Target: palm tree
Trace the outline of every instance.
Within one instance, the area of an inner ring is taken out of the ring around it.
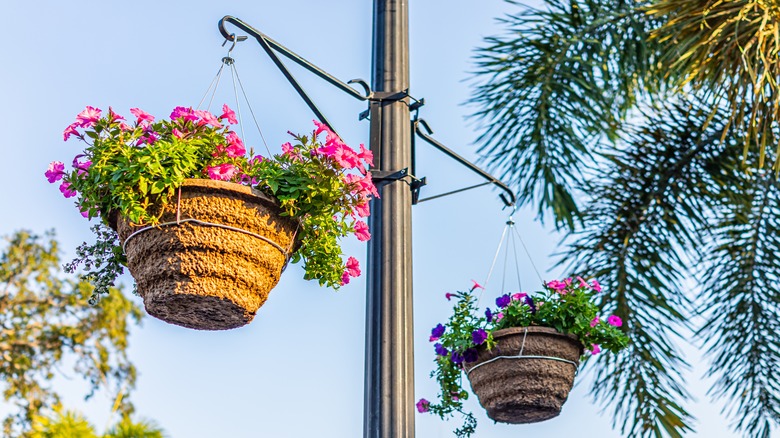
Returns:
[[[615,423],[627,437],[680,437],[692,431],[692,416],[684,407],[689,398],[682,375],[689,367],[678,347],[692,337],[709,359],[708,375],[716,378],[709,395],[724,402],[736,429],[748,437],[768,437],[780,422],[780,309],[780,189],[777,178],[780,137],[780,84],[780,10],[774,1],[574,0],[547,0],[543,9],[524,8],[499,20],[507,33],[489,39],[477,51],[473,102],[482,133],[478,140],[484,161],[519,189],[519,203],[536,207],[540,218],[549,218],[568,235],[563,263],[608,285],[601,305],[621,317],[633,343],[624,354],[600,358],[587,365],[595,368],[594,395],[614,409]]]
[[[140,420],[142,421],[134,422],[128,416],[124,416],[121,421],[109,430],[102,438],[164,438],[165,435],[162,429],[157,426],[154,422]]]

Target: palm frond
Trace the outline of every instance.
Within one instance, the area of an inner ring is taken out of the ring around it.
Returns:
[[[734,427],[750,438],[769,438],[773,428],[780,424],[780,376],[776,373],[780,366],[780,274],[780,185],[774,175],[767,172],[759,172],[757,176],[751,176],[732,163],[730,175],[732,183],[724,187],[725,198],[731,201],[719,210],[714,239],[702,263],[706,268],[703,273],[704,295],[700,305],[706,321],[697,334],[704,340],[711,363],[707,374],[717,378],[709,393],[715,401],[724,402],[733,420]]]
[[[778,137],[774,127],[780,120],[780,98],[778,80],[780,76],[780,7],[773,0],[748,0],[726,1],[702,0],[660,0],[647,9],[648,14],[665,21],[652,35],[663,47],[664,56],[660,60],[664,66],[666,80],[680,87],[690,87],[695,91],[706,93],[725,104],[731,114],[730,122],[725,129],[741,133],[743,137],[743,160],[747,159],[749,144],[757,148],[758,158],[756,166],[763,169],[768,146],[778,145]],[[774,159],[774,169],[780,173],[780,161]]]
[[[500,20],[508,30],[507,36],[487,38],[485,47],[477,50],[475,76],[487,79],[475,86],[471,102],[479,108],[473,116],[481,121],[480,151],[487,163],[520,190],[519,204],[537,203],[540,217],[550,209],[557,224],[572,228],[580,213],[575,198],[575,192],[582,183],[583,171],[589,162],[592,148],[601,137],[615,139],[627,110],[632,107],[642,90],[655,88],[650,72],[654,67],[655,49],[649,41],[649,29],[653,26],[649,17],[623,1],[575,1],[549,0],[547,10],[528,9]]]
[[[597,362],[594,397],[614,403],[615,421],[627,437],[680,437],[691,428],[692,417],[682,405],[690,396],[683,383],[682,372],[689,368],[673,341],[691,328],[687,320],[691,310],[689,298],[683,286],[688,259],[695,254],[697,234],[693,230],[706,226],[708,219],[712,168],[724,148],[717,129],[722,127],[723,119],[713,120],[703,133],[700,128],[710,115],[709,107],[679,101],[645,113],[642,127],[629,131],[625,145],[607,159],[611,162],[591,189],[592,203],[588,207],[583,229],[570,237],[576,242],[569,247],[565,260],[575,264],[577,271],[595,276],[607,287],[601,306],[623,318],[632,343],[624,354],[608,356]]]

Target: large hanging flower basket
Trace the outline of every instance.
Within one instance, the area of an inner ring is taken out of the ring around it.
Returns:
[[[279,216],[280,210],[274,199],[244,185],[205,179],[185,180],[176,202],[167,205],[158,226],[132,226],[122,218],[118,219],[117,230],[127,258],[127,266],[137,283],[137,289],[149,314],[170,323],[195,329],[212,330],[232,329],[249,323],[267,298],[270,290],[276,285],[292,251],[298,223],[295,219]]]
[[[477,349],[478,355],[476,362],[465,363],[465,369],[473,390],[490,418],[499,422],[518,424],[539,422],[558,416],[571,390],[583,347],[575,336],[562,334],[552,328],[531,326],[507,328],[493,332],[493,338],[497,343],[491,351],[482,345]]]
[[[94,284],[92,303],[109,292],[127,265],[150,314],[165,321],[189,328],[213,330],[230,329],[249,323],[276,283],[288,261],[303,263],[304,278],[337,289],[361,274],[358,260],[351,256],[344,260],[339,239],[353,234],[362,242],[371,238],[365,218],[370,214],[369,201],[378,194],[369,169],[374,155],[361,144],[358,152],[346,145],[327,125],[317,122],[310,135],[292,135],[294,142],[281,145],[281,154],[256,155],[229,126],[238,122],[233,111],[225,104],[219,117],[207,111],[176,106],[168,119],[158,119],[138,108],[130,109],[136,120],[132,123],[110,109],[104,117],[100,109],[88,106],[63,133],[65,141],[74,136],[88,145],[73,158],[72,170],[66,171],[64,162],[53,161],[45,173],[50,183],[61,181],[59,188],[66,198],[76,197],[76,205],[85,218],[100,220],[93,228],[97,242],[79,246],[76,259],[66,267],[70,273],[84,265],[83,277]]]

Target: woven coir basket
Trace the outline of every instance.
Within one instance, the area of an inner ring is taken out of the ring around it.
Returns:
[[[515,424],[539,422],[558,416],[571,390],[583,348],[575,336],[562,334],[552,328],[531,326],[498,330],[492,334],[497,345],[491,350],[480,345],[476,362],[466,364],[465,368],[473,390],[490,418],[496,421]],[[540,358],[538,356],[564,359],[569,362]]]
[[[126,252],[128,269],[137,282],[137,289],[149,314],[170,323],[194,329],[209,330],[233,329],[249,323],[279,279],[293,245],[298,224],[295,219],[279,216],[280,210],[276,200],[246,186],[214,180],[193,179],[185,181],[178,196],[174,196],[162,215],[159,225],[152,227],[133,226],[122,218],[118,219],[116,229]]]

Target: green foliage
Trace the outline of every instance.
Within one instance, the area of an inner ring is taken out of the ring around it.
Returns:
[[[126,356],[127,340],[130,324],[141,322],[142,312],[118,290],[95,306],[88,306],[87,301],[93,290],[89,283],[60,278],[59,269],[58,246],[51,232],[43,238],[21,230],[6,239],[7,243],[0,253],[0,323],[0,378],[4,399],[11,407],[9,415],[3,420],[3,435],[12,437],[29,428],[33,419],[45,409],[56,405],[60,397],[50,384],[62,365],[73,362],[75,368],[89,383],[88,398],[99,388],[117,392],[121,386],[133,387],[137,372]],[[128,403],[119,406],[124,412],[132,409]]]
[[[576,199],[577,191],[582,185],[591,161],[591,150],[601,138],[617,139],[625,115],[645,89],[654,90],[658,85],[654,76],[658,47],[648,36],[655,22],[634,7],[646,2],[548,0],[543,11],[530,8],[498,20],[507,31],[502,37],[489,37],[475,55],[477,83],[470,102],[479,106],[474,116],[482,122],[482,133],[478,140],[482,145],[479,151],[490,166],[500,171],[501,177],[519,189],[518,203],[538,205],[540,219],[546,211],[552,213],[557,225],[573,228],[580,214]]]
[[[139,119],[131,126],[111,110],[103,118],[99,109],[88,107],[66,131],[65,137],[76,136],[87,144],[83,152],[74,158],[72,171],[65,172],[63,163],[54,161],[45,175],[51,183],[63,179],[60,189],[66,197],[77,196],[76,205],[85,217],[100,217],[101,224],[93,228],[97,238],[94,244],[79,246],[77,258],[66,267],[72,273],[82,264],[87,273],[82,277],[95,285],[94,301],[107,292],[123,269],[125,258],[117,237],[107,226],[114,228],[118,215],[137,225],[157,225],[165,206],[172,201],[178,187],[188,178],[209,178],[249,185],[277,199],[285,215],[299,219],[296,250],[292,257],[293,262],[304,261],[305,279],[317,280],[322,285],[337,289],[358,272],[350,263],[343,260],[339,239],[353,233],[361,240],[368,240],[367,225],[357,217],[368,217],[370,197],[378,195],[367,169],[374,157],[362,145],[359,153],[348,147],[326,126],[320,124],[310,137],[294,135],[297,145],[284,144],[284,153],[272,157],[252,156],[236,133],[230,130],[229,121],[235,123],[233,111],[224,105],[225,114],[216,117],[208,112],[176,107],[168,120],[152,121],[153,117],[137,109],[132,109]],[[322,144],[316,137],[324,132],[328,137]]]
[[[64,410],[60,405],[54,407],[50,415],[34,415],[31,431],[25,434],[25,438],[165,438],[163,430],[151,422],[147,421],[134,422],[126,415],[106,433],[102,435],[98,435],[93,426],[82,416],[76,412]]]
[[[438,341],[434,346],[436,369],[430,374],[440,384],[439,403],[432,403],[424,399],[418,401],[418,409],[422,412],[428,411],[444,419],[451,417],[457,411],[464,416],[464,424],[455,431],[457,437],[470,437],[475,431],[477,423],[472,413],[463,411],[463,401],[468,399],[469,394],[462,386],[462,372],[464,364],[477,361],[477,349],[484,348],[491,350],[495,345],[492,334],[498,330],[514,327],[540,326],[554,328],[560,332],[574,335],[595,354],[599,353],[601,347],[616,353],[628,346],[628,337],[618,328],[622,323],[619,318],[612,316],[607,319],[598,318],[599,308],[593,301],[594,293],[602,291],[597,281],[589,284],[579,277],[562,281],[552,281],[544,284],[544,290],[530,296],[524,293],[506,294],[496,300],[497,308],[495,312],[487,308],[483,316],[477,316],[479,310],[472,292],[480,286],[476,284],[467,292],[457,292],[447,296],[457,298],[453,313],[446,325],[439,325],[432,330],[431,342]]]

